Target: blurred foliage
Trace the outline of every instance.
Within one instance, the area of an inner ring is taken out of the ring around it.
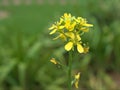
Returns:
[[[58,41],[52,41],[51,37],[47,34],[49,33],[48,28],[55,20],[65,12],[69,12],[76,16],[81,16],[87,18],[90,23],[94,24],[94,28],[88,34],[84,36],[84,41],[88,41],[90,48],[90,52],[86,55],[74,53],[74,60],[73,67],[76,70],[72,72],[74,73],[78,71],[82,72],[81,76],[80,85],[81,90],[98,90],[96,89],[103,90],[115,90],[119,88],[117,85],[115,80],[111,77],[111,73],[120,73],[120,30],[119,25],[120,27],[120,14],[119,10],[120,10],[119,0],[76,0],[76,4],[72,4],[60,5],[59,3],[52,5],[47,4],[40,5],[34,4],[30,5],[26,5],[22,4],[18,6],[13,5],[3,6],[0,3],[0,62],[0,90],[62,90],[67,87],[65,84],[66,80],[66,76],[60,67],[55,66],[49,62],[50,57],[55,57],[63,62],[67,64],[68,53],[64,49],[62,44]],[[5,14],[7,18],[2,18]],[[120,79],[120,74],[119,75],[118,79]]]

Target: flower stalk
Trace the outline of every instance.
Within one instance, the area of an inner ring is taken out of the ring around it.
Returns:
[[[68,84],[69,90],[72,90],[72,82],[71,84],[72,80],[72,58],[73,60],[72,54],[72,50],[71,52],[70,50],[69,55],[68,68]]]
[[[68,52],[69,52],[68,66],[67,64],[68,70],[67,72],[68,76],[68,90],[72,90],[72,85],[74,84],[76,88],[78,88],[80,76],[80,71],[79,73],[75,75],[74,80],[72,80],[72,70],[73,54],[75,47],[80,54],[83,53],[85,54],[86,53],[89,51],[89,45],[88,47],[86,43],[85,45],[82,41],[81,36],[88,32],[89,32],[89,28],[94,26],[92,24],[88,24],[86,19],[81,17],[77,17],[77,18],[68,13],[65,13],[64,15],[60,17],[59,21],[56,22],[49,28],[50,32],[49,34],[51,35],[56,34],[57,36],[52,40],[61,39],[67,44],[64,45],[64,49]],[[65,66],[63,65],[59,62],[54,59],[52,59],[49,61],[56,65],[58,65]]]

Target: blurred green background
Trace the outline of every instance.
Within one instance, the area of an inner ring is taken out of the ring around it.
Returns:
[[[76,52],[74,54],[73,70],[73,74],[79,71],[81,72],[81,77],[78,90],[120,90],[120,39],[120,27],[119,29],[120,23],[120,0],[0,0],[0,90],[67,90],[66,81],[67,76],[62,70],[59,66],[56,66],[49,62],[50,58],[54,57],[59,60],[66,64],[68,56],[68,53],[64,49],[62,42],[58,40],[54,42],[49,34],[48,29],[53,22],[57,20],[62,15],[66,12],[71,14],[75,16],[80,16],[86,18],[89,22],[93,24],[94,26],[89,33],[85,34],[84,41],[89,43],[90,48],[90,52],[87,54],[80,54]]]

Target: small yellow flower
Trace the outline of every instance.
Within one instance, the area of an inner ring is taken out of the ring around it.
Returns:
[[[80,72],[76,75],[75,76],[75,80],[74,84],[77,89],[78,87],[80,76]]]
[[[77,41],[80,41],[81,39],[80,35],[78,34],[76,34],[76,37]]]
[[[77,48],[77,49],[79,53],[83,53],[84,52],[84,48],[83,47],[80,43],[81,38],[79,34],[75,33],[75,34],[72,32],[68,32],[64,34],[66,34],[66,36],[70,37],[70,41],[65,45],[65,50],[70,51],[76,44]]]
[[[85,53],[89,52],[89,47],[84,47],[84,53]]]
[[[86,20],[87,19],[81,18],[83,17],[79,17],[76,19],[75,20],[80,26],[80,28],[78,28],[84,32],[88,32],[89,31],[89,27],[93,27],[93,25],[92,24],[88,24]]]
[[[52,62],[54,64],[58,64],[58,62],[54,59],[56,58],[53,58],[49,61]]]
[[[62,15],[62,19],[64,20],[65,25],[64,25],[67,30],[70,31],[74,30],[74,28],[76,24],[77,23],[73,21],[75,17],[71,16],[71,14],[69,14],[65,13],[63,17]]]
[[[71,18],[71,14],[69,13],[70,14],[64,13],[64,16],[61,17],[65,19],[70,19]]]
[[[62,21],[62,19],[60,19],[60,22],[56,22],[56,23],[52,25],[53,26],[48,29],[53,31],[50,32],[50,34],[54,34],[57,30],[60,30],[64,28],[66,26],[61,25]]]
[[[72,22],[65,22],[65,26],[68,31],[73,31],[76,24],[76,22],[70,23]]]

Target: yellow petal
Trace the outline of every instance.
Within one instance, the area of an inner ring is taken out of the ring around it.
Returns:
[[[71,25],[70,25],[68,29],[70,30],[68,31],[72,31],[74,28],[76,24],[76,22],[75,22]]]
[[[65,41],[67,40],[66,36],[64,34],[60,34],[60,38]]]
[[[64,13],[64,16],[63,17],[67,19],[70,18],[71,18],[71,14]]]
[[[75,76],[75,83],[74,83],[76,88],[78,88],[79,81],[80,77],[80,72],[76,75]]]
[[[66,41],[67,38],[66,37],[64,34],[61,34],[56,37],[52,39],[55,40],[59,38],[60,38],[65,41]]]
[[[50,30],[54,29],[55,27],[54,23],[49,29]]]
[[[57,30],[58,29],[55,29],[51,31],[50,34],[54,34]]]
[[[65,22],[65,26],[67,30],[70,26],[71,21],[70,20],[66,20]]]
[[[67,34],[65,35],[71,38],[72,39],[76,38],[75,37],[74,33],[72,32],[68,32],[64,34]]]
[[[53,64],[57,64],[57,60],[56,62],[55,58],[53,58],[49,61],[53,63]]]
[[[83,27],[79,30],[82,30],[84,32],[88,32],[89,30],[89,28],[87,27]]]
[[[60,17],[60,23],[59,21],[60,25],[63,21],[62,17],[61,19]]]
[[[76,23],[75,21],[72,25],[72,27],[75,27]]]
[[[54,40],[58,39],[59,37],[60,39],[60,35],[52,39]]]
[[[64,17],[67,17],[68,16],[67,13],[64,13]]]
[[[73,46],[73,42],[68,42],[65,46],[65,50],[70,51],[71,50]]]
[[[77,40],[80,41],[81,39],[80,35],[78,33],[77,35]]]
[[[66,26],[59,26],[59,29],[62,29]]]
[[[78,43],[77,45],[77,49],[79,53],[83,53],[84,51],[84,49],[81,44]]]
[[[78,79],[75,83],[75,87],[78,88],[78,83],[79,83]]]
[[[79,79],[80,77],[80,71],[76,76],[75,74],[75,79]]]

